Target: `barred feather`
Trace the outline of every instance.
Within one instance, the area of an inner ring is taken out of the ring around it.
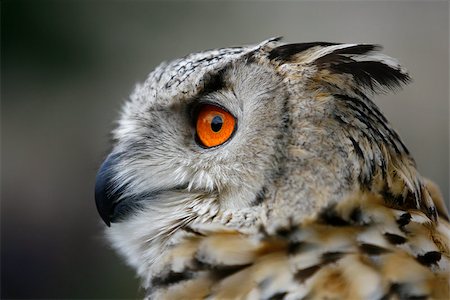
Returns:
[[[199,225],[181,242],[167,252],[163,271],[154,276],[148,297],[154,299],[183,299],[188,295],[193,298],[224,299],[413,299],[446,299],[450,296],[449,289],[450,254],[449,250],[450,224],[442,219],[435,223],[418,210],[399,210],[385,206],[385,200],[374,194],[365,193],[353,196],[337,205],[325,208],[320,214],[303,222],[272,230],[262,227],[256,233],[248,234],[215,225]]]

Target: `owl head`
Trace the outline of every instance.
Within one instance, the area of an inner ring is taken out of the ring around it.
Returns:
[[[262,224],[267,225],[302,219],[320,213],[323,208],[337,203],[346,196],[357,191],[366,190],[383,195],[392,206],[422,209],[432,218],[437,214],[407,149],[378,108],[368,97],[397,87],[410,79],[405,70],[392,58],[379,54],[379,46],[363,44],[341,44],[320,42],[293,44],[286,44],[272,38],[255,46],[226,48],[195,53],[159,66],[151,73],[143,84],[138,85],[124,106],[117,127],[113,133],[113,148],[98,172],[96,186],[96,204],[102,218],[107,225],[106,232],[115,247],[145,280],[156,266],[164,250],[179,239],[179,229],[195,223],[215,223],[250,231]]]

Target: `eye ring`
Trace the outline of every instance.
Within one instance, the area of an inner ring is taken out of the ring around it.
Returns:
[[[208,104],[203,104],[198,108],[195,120],[196,140],[202,147],[209,148],[215,147],[221,145],[229,140],[233,135],[236,129],[237,121],[235,117],[229,112],[223,108],[213,104],[207,103]]]

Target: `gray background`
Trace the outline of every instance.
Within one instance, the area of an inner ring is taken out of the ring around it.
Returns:
[[[160,62],[198,50],[258,42],[269,37],[282,35],[289,42],[323,41],[377,43],[385,46],[384,53],[397,58],[409,69],[414,82],[395,95],[385,95],[376,100],[400,134],[416,159],[421,173],[439,183],[448,201],[449,180],[449,2],[356,2],[167,2],[93,1],[89,2],[1,1],[1,226],[1,284],[2,298],[89,298],[138,297],[142,295],[133,273],[108,247],[101,237],[102,225],[95,209],[93,192],[96,169],[109,149],[109,134],[119,109],[136,82],[141,81]]]

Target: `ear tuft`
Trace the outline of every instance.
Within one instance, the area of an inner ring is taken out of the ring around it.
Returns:
[[[401,84],[409,82],[410,78],[408,74],[396,68],[394,68],[380,61],[356,61],[352,62],[347,62],[331,66],[330,68],[334,73],[351,75],[357,84],[365,87],[372,91],[379,91],[386,88],[391,90],[401,86]]]
[[[311,48],[320,46],[323,47],[334,45],[338,45],[336,43],[322,42],[312,42],[310,43],[304,43],[288,44],[277,47],[270,51],[268,58],[271,60],[278,60],[283,62],[287,62],[291,60],[293,56],[297,54],[307,50]]]
[[[282,65],[290,64],[295,69],[312,67],[316,68],[316,75],[314,79],[343,90],[351,89],[356,92],[368,92],[378,93],[397,88],[411,80],[406,70],[400,66],[398,62],[392,58],[379,53],[381,49],[380,45],[364,44],[341,44],[322,42],[315,42],[311,43],[289,44],[280,46],[273,49],[269,54],[269,59]]]

